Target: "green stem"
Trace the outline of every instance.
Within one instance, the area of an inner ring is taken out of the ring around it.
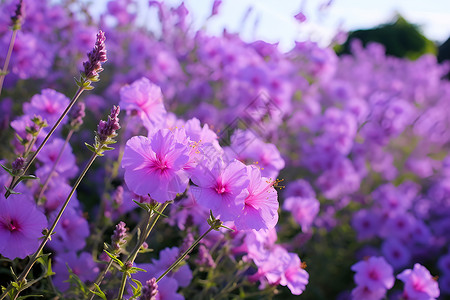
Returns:
[[[13,190],[18,183],[19,183],[18,179],[27,172],[39,153],[50,138],[51,136],[57,128],[69,111],[75,103],[81,94],[85,89],[84,87],[79,87],[77,91],[71,101],[57,121],[52,128],[38,148],[34,153],[30,160],[27,163],[24,169],[21,173],[20,175],[17,175],[13,177],[9,187],[9,191],[8,189],[5,194],[5,198],[7,198],[11,195],[10,190]]]
[[[43,195],[46,189],[55,170],[61,158],[65,148],[69,142],[70,139],[73,134],[74,130],[70,130],[62,147],[61,148],[57,158],[53,165],[51,170],[43,185],[37,198],[37,201],[39,201]]]
[[[1,70],[0,81],[0,95],[2,90],[4,80],[6,76],[6,74],[11,56],[13,48],[15,41],[16,36],[18,31],[18,29],[14,29],[12,32],[12,36],[11,37],[9,46],[7,54],[2,71]]]
[[[154,227],[160,216],[171,201],[168,201],[161,205],[158,205],[158,209],[156,214],[153,210],[148,212],[148,216],[146,224],[145,222],[142,231],[141,229],[141,234],[138,241],[133,250],[129,255],[125,262],[133,264],[142,245],[148,237]],[[123,272],[119,293],[117,299],[122,300],[125,289],[128,275],[127,272]]]
[[[96,284],[99,286],[100,286],[102,282],[108,271],[112,265],[113,264],[113,260],[111,258],[108,264],[104,270],[102,272],[97,279],[95,283]],[[95,296],[95,294],[93,292],[91,296],[89,299],[90,300],[92,300]],[[92,293],[92,291],[95,290],[95,285],[90,289]]]
[[[164,277],[178,265],[181,261],[185,259],[185,258],[199,243],[206,235],[214,229],[214,226],[211,226],[205,233],[198,238],[171,266],[160,276],[159,275],[158,279],[155,281],[158,282]]]
[[[63,214],[65,210],[68,205],[70,200],[78,186],[84,177],[98,155],[95,152],[90,159],[88,163],[82,172],[79,176],[67,198],[59,212],[51,227],[48,231],[40,245],[37,251],[33,254],[25,268],[20,275],[17,280],[19,284],[24,281],[26,277],[37,260],[47,242],[49,241],[52,234]],[[3,299],[12,288],[11,283],[1,296],[0,300]],[[20,291],[17,292],[20,293]]]

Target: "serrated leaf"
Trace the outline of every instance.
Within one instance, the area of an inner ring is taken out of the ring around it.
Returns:
[[[105,293],[104,293],[96,283],[94,283],[94,285],[96,289],[96,291],[90,291],[101,298],[105,300],[107,300]]]
[[[14,176],[13,172],[12,174],[12,169],[7,168],[7,167],[2,164],[0,164],[2,168],[6,171],[12,176]]]

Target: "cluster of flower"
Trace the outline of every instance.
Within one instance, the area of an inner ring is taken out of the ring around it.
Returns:
[[[337,57],[331,48],[322,48],[312,42],[298,42],[292,50],[282,54],[277,46],[263,41],[245,42],[237,35],[225,31],[222,36],[212,36],[191,27],[189,14],[184,4],[172,8],[162,2],[150,1],[149,8],[158,12],[161,28],[159,35],[138,26],[138,0],[111,0],[99,20],[91,19],[84,7],[75,13],[70,0],[55,4],[23,0],[22,26],[18,32],[13,51],[0,106],[5,113],[0,118],[0,136],[9,139],[17,159],[11,166],[20,174],[27,153],[34,152],[71,101],[57,90],[66,90],[76,61],[82,70],[83,53],[92,47],[98,27],[105,31],[108,41],[108,63],[96,90],[85,97],[88,118],[99,118],[106,107],[117,103],[125,113],[117,149],[106,154],[108,168],[95,168],[87,176],[90,182],[72,198],[48,244],[54,254],[54,284],[60,291],[71,290],[66,280],[75,273],[83,282],[94,282],[110,256],[98,254],[113,225],[123,220],[129,225],[142,222],[135,208],[140,204],[148,206],[172,202],[164,227],[144,244],[156,250],[151,263],[139,262],[134,265],[146,271],[131,275],[144,285],[143,292],[161,299],[181,299],[197,293],[205,298],[223,292],[243,295],[259,281],[261,293],[274,293],[273,286],[287,286],[292,294],[301,294],[310,279],[311,291],[323,288],[328,297],[352,297],[356,299],[382,299],[388,292],[391,297],[410,299],[433,299],[439,296],[437,284],[426,268],[439,273],[440,293],[450,295],[450,187],[450,158],[447,154],[450,140],[450,83],[442,79],[447,66],[437,64],[435,57],[427,56],[411,61],[385,56],[382,46],[373,44],[365,48],[355,41],[352,55]],[[63,122],[69,129],[58,129],[37,157],[38,162],[32,171],[41,181],[24,181],[14,189],[22,194],[0,199],[0,255],[11,259],[26,257],[38,248],[42,229],[53,222],[71,190],[71,181],[78,173],[77,165],[85,155],[73,152],[70,144],[79,146],[90,137],[83,129],[84,104],[80,103]],[[193,243],[194,235],[208,231],[208,218],[211,214],[235,231],[210,232],[190,255],[194,258],[156,283],[156,279]],[[337,289],[327,291],[318,278],[332,272],[336,252],[348,258]],[[0,49],[7,49],[10,42],[8,27],[18,3],[12,0],[3,6],[0,15]],[[115,255],[128,254],[124,248],[133,238],[125,232],[126,224],[121,224],[112,237]],[[347,248],[320,256],[320,243],[337,236],[350,243]],[[394,270],[406,285],[402,293],[395,285]],[[0,155],[13,162],[11,150],[2,147]],[[286,190],[276,193],[280,175],[285,179]],[[218,13],[221,1],[215,0],[211,17]],[[0,178],[2,185],[8,186],[10,177],[5,173]],[[80,128],[77,141],[69,142],[73,132]],[[206,280],[195,280],[192,273],[205,275]],[[356,289],[352,283],[350,268],[355,271]],[[10,124],[18,138],[5,132]],[[113,284],[115,272],[106,274]],[[236,280],[236,286],[228,285],[229,280]],[[21,115],[11,120],[8,115]],[[211,249],[221,249],[217,255]]]

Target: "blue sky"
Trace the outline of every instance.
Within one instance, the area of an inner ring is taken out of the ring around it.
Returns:
[[[244,40],[262,39],[271,42],[280,42],[280,47],[284,50],[290,49],[296,40],[312,39],[324,46],[328,44],[339,28],[346,30],[368,28],[391,21],[397,12],[401,14],[409,21],[419,25],[426,36],[434,41],[443,42],[450,36],[450,0],[332,0],[332,4],[325,8],[323,4],[331,0],[223,0],[219,16],[205,22],[211,11],[212,0],[184,0],[185,4],[189,10],[196,28],[204,26],[211,34],[220,34],[225,27],[232,32],[239,32]],[[301,10],[305,13],[308,19],[306,23],[299,23],[292,17]],[[140,0],[140,12],[146,12],[148,0]],[[156,15],[149,13],[140,22],[149,22],[156,26],[151,17]],[[170,0],[165,1],[174,4],[180,4],[181,0]],[[107,0],[96,1],[96,5],[105,4]],[[246,22],[242,21],[247,13]]]

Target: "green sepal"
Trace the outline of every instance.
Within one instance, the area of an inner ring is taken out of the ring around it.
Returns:
[[[91,145],[85,142],[86,147],[92,152],[97,154],[96,149]]]
[[[102,146],[100,150],[103,151],[108,151],[113,150],[116,148],[106,146],[105,144],[104,146]]]
[[[2,164],[0,164],[0,166],[12,176],[14,176],[14,175],[12,171],[13,170],[8,168]]]

